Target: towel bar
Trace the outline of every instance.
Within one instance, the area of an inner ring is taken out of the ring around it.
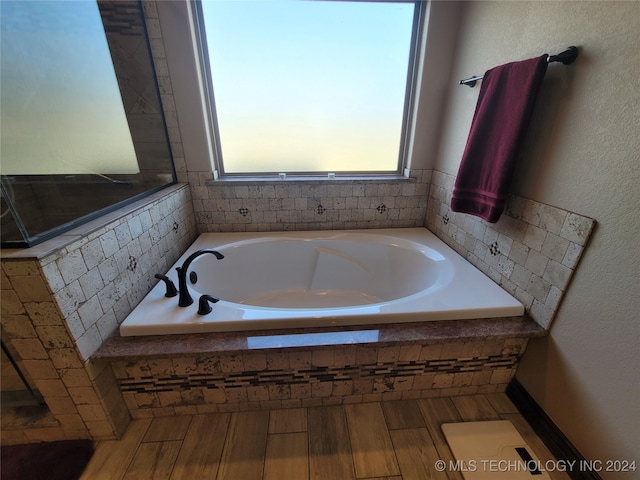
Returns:
[[[574,62],[578,55],[578,48],[574,46],[570,46],[564,51],[556,55],[548,55],[547,59],[548,63],[559,62],[565,65],[568,65]],[[460,81],[459,82],[460,85],[466,85],[470,87],[474,87],[478,81],[483,79],[484,75],[477,75]]]

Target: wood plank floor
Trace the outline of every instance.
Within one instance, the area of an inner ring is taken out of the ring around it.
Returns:
[[[222,413],[134,420],[121,440],[98,442],[92,459],[83,475],[82,480],[162,479],[259,480],[285,479],[290,480],[383,480],[462,480],[461,472],[436,470],[436,461],[443,460],[448,463],[453,458],[440,428],[440,424],[452,421],[510,420],[542,462],[554,459],[506,396],[502,393],[457,397],[252,412]],[[562,472],[549,472],[552,480],[569,480],[568,475]]]

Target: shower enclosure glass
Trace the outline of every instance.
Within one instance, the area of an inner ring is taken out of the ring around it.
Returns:
[[[25,1],[4,0],[0,11],[1,39],[1,151],[0,163],[1,185],[1,237],[3,246],[31,246],[132,201],[175,183],[175,173],[141,4],[137,1]]]

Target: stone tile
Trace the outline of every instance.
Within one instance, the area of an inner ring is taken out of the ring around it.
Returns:
[[[437,374],[433,380],[432,389],[439,389],[448,388],[452,386],[454,377],[454,374]]]
[[[573,242],[579,245],[585,245],[594,224],[594,221],[590,219],[570,212],[567,216],[560,232],[560,236]]]
[[[54,297],[63,316],[66,317],[76,312],[79,306],[86,301],[86,297],[84,294],[78,281],[74,281],[74,282],[66,286],[55,294]]]
[[[541,253],[553,260],[560,262],[564,259],[565,255],[570,243],[568,240],[558,236],[550,232],[548,232],[541,250]]]
[[[47,379],[36,380],[35,382],[39,392],[47,399],[47,404],[49,401],[49,397],[64,398],[68,398],[68,392],[63,382],[59,379],[55,378]]]
[[[258,353],[254,354],[243,354],[243,362],[245,371],[261,371],[267,369],[266,359],[266,355],[263,353]]]
[[[509,278],[513,283],[519,286],[525,290],[528,286],[532,275],[531,271],[520,265],[516,264]]]
[[[549,328],[551,321],[553,317],[554,311],[549,308],[541,301],[537,299],[534,299],[531,306],[530,310],[530,314],[532,318],[544,328],[547,329]]]
[[[93,296],[81,305],[78,309],[78,314],[86,330],[87,330],[97,323],[98,320],[102,317],[103,313],[100,303],[97,296]]]
[[[221,371],[227,373],[234,373],[243,372],[244,368],[242,355],[224,355],[220,356],[220,363]]]
[[[45,360],[49,358],[48,355],[39,339],[35,338],[31,338],[29,339],[14,339],[11,343],[22,360]]]
[[[79,358],[74,348],[57,348],[49,350],[49,355],[53,364],[56,369],[80,368],[83,366],[82,362]]]
[[[529,225],[526,230],[525,235],[522,241],[523,244],[534,250],[540,251],[544,242],[546,235],[546,231],[533,225]]]
[[[78,279],[79,284],[86,298],[91,298],[104,288],[104,283],[101,276],[98,268],[93,268],[83,275]]]
[[[422,346],[420,345],[404,345],[406,346],[401,346],[399,351],[398,360],[402,362],[413,361],[417,361],[420,357]]]
[[[56,415],[61,414],[73,414],[78,413],[78,410],[70,397],[66,396],[52,396],[47,399],[47,406],[52,414]],[[66,389],[64,389],[64,395],[67,395]],[[44,394],[41,390],[41,394],[45,395]]]
[[[545,280],[535,275],[532,275],[529,284],[527,288],[527,292],[537,299],[544,301],[548,294],[551,287],[551,284]]]
[[[98,396],[93,388],[88,386],[82,386],[80,387],[69,387],[68,389],[69,395],[73,400],[76,405],[100,405],[100,401]]]
[[[289,353],[289,363],[291,369],[303,369],[307,368],[311,366],[311,351],[302,351],[298,350]]]
[[[400,350],[400,346],[396,346],[392,347],[382,347],[378,349],[378,358],[377,363],[394,363],[398,361]]]
[[[540,219],[539,226],[551,233],[555,234],[559,234],[569,212],[548,205],[544,205],[540,214]]]
[[[550,260],[547,266],[543,275],[543,279],[553,285],[556,285],[561,291],[565,290],[572,272],[569,268],[553,260]]]
[[[312,366],[334,366],[334,349],[323,349],[321,350],[314,350],[312,354],[312,363],[311,361]]]
[[[564,257],[561,263],[568,268],[575,269],[575,268],[582,253],[583,248],[579,245],[575,243],[570,242]]]
[[[56,262],[65,284],[68,285],[72,283],[88,271],[87,267],[80,251],[76,250],[68,253],[68,254],[62,257]]]
[[[38,275],[32,275],[28,276],[17,276],[11,277],[11,283],[21,302],[25,303],[32,302],[42,302],[50,300],[51,295],[43,278]]]
[[[83,359],[87,360],[92,356],[102,343],[103,339],[101,338],[98,330],[95,325],[90,328],[81,336],[77,340],[76,344],[79,351],[83,358]]]
[[[9,315],[3,314],[0,317],[0,322],[2,323],[3,333],[5,335],[5,342],[7,339],[22,338],[32,338],[37,337],[35,330],[26,315]]]
[[[19,315],[25,313],[25,310],[23,304],[14,290],[2,290],[2,302],[0,302],[0,307],[2,315]]]
[[[95,239],[80,248],[80,251],[87,269],[92,270],[100,263],[105,259],[105,255],[103,250],[102,245],[99,239]]]
[[[281,352],[270,352],[266,354],[267,369],[272,370],[285,370],[290,368],[289,359],[289,354]]]
[[[420,355],[419,360],[436,360],[442,358],[446,358],[442,356],[443,354],[443,344],[435,344],[425,345],[421,347]],[[460,348],[462,348],[462,344],[460,344]]]
[[[538,276],[542,276],[547,267],[549,259],[547,256],[533,249],[530,250],[525,263],[524,266],[527,270],[533,274]]]

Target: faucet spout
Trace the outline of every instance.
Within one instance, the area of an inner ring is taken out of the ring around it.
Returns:
[[[160,274],[155,274],[155,278],[161,280],[165,283],[166,287],[166,290],[165,297],[173,297],[178,295],[178,292],[173,282],[166,275]]]
[[[185,259],[182,266],[176,268],[178,276],[179,301],[178,304],[181,307],[185,307],[190,305],[194,302],[189,292],[187,284],[187,280],[188,269],[193,260],[198,257],[205,254],[213,254],[219,260],[225,258],[222,254],[215,250],[211,249],[202,249],[195,252]]]

